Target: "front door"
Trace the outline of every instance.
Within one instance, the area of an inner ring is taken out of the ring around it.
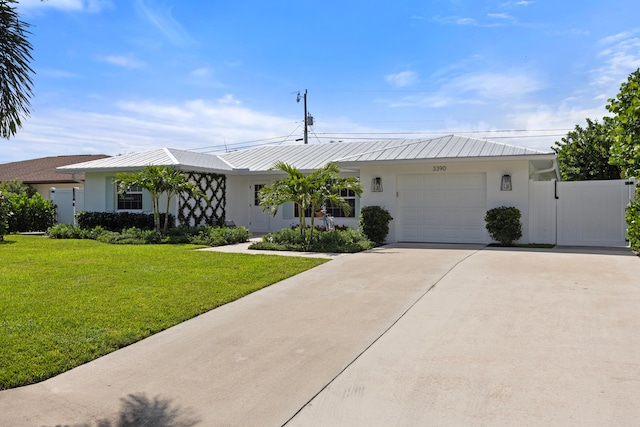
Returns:
[[[259,204],[258,191],[267,184],[265,181],[253,183],[250,188],[249,215],[250,222],[249,227],[252,232],[269,232],[269,212],[262,212],[262,208]]]

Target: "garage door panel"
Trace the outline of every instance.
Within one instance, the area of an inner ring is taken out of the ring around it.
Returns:
[[[399,240],[417,242],[457,242],[484,243],[488,240],[484,218],[486,211],[486,174],[423,174],[421,175],[402,175],[398,177],[399,203]]]

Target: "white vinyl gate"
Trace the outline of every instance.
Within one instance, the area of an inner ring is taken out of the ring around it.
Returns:
[[[74,213],[84,209],[84,189],[76,188],[57,189],[54,187],[50,187],[50,198],[56,206],[56,223],[63,224],[74,224],[75,222]]]
[[[605,181],[545,182],[532,182],[531,200],[532,212],[530,228],[532,243],[553,243],[564,246],[595,246],[616,247],[627,246],[625,210],[629,203],[634,197],[636,183],[632,180],[609,180]]]

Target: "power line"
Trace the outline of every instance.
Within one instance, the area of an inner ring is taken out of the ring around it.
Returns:
[[[480,130],[458,131],[445,130],[435,131],[415,131],[393,132],[321,132],[317,133],[312,130],[313,135],[319,143],[322,143],[321,139],[326,140],[346,139],[351,140],[377,140],[384,136],[407,135],[429,135],[472,134],[513,133],[536,132],[536,134],[522,135],[503,135],[487,136],[487,138],[498,139],[514,139],[560,137],[564,136],[572,129],[499,129],[495,130]],[[228,144],[221,143],[217,145],[196,148],[190,149],[193,151],[200,151],[204,153],[209,153],[219,151],[230,151],[226,148],[231,147],[235,150],[276,143],[281,144],[289,142],[297,142],[289,138],[301,128],[300,123],[289,135],[244,141]],[[556,133],[550,134],[540,134],[540,132],[565,132],[560,134]],[[386,138],[389,139],[403,139],[399,136],[396,138]]]
[[[217,145],[201,147],[193,148],[189,150],[193,151],[208,150],[210,151],[202,151],[206,153],[206,152],[217,151],[217,149],[223,148],[231,146],[242,146],[258,142],[264,142],[277,140],[281,140],[291,137],[290,136],[280,136],[268,138],[252,140],[240,142],[233,143],[229,144],[223,143]],[[299,128],[299,125],[294,131]]]
[[[500,129],[498,130],[483,130],[461,131],[442,130],[432,131],[409,131],[387,132],[325,132],[317,133],[320,135],[401,135],[424,134],[461,134],[484,133],[505,133],[528,132],[567,132],[572,129]]]

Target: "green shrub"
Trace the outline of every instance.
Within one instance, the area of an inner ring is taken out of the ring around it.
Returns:
[[[267,234],[262,237],[262,241],[254,243],[250,246],[251,249],[272,250],[284,250],[302,252],[353,253],[373,248],[376,245],[360,232],[351,228],[343,230],[334,230],[330,231],[318,230],[314,230],[312,237],[310,237],[311,229],[306,229],[302,234],[299,228],[295,229],[287,228],[276,232]]]
[[[10,193],[7,199],[11,213],[8,218],[8,227],[10,232],[45,231],[55,223],[55,206],[51,200],[44,200],[40,194],[36,193],[30,197],[26,193]]]
[[[485,214],[486,228],[492,239],[505,246],[509,246],[522,237],[522,228],[520,220],[521,216],[519,209],[512,207],[501,206],[496,208],[491,209]]]
[[[59,224],[49,228],[46,233],[47,237],[58,239],[91,239],[110,244],[185,244],[189,243],[210,246],[218,246],[238,243],[247,241],[251,233],[244,227],[231,228],[225,227],[214,227],[204,226],[192,227],[182,226],[169,229],[166,235],[157,232],[153,229],[145,230],[135,227],[126,228],[121,231],[112,231],[100,226],[95,227],[89,230],[68,224]]]
[[[45,234],[47,236],[51,238],[58,239],[82,239],[86,238],[86,231],[82,229],[71,224],[56,224],[48,229]]]
[[[9,215],[11,214],[8,201],[4,193],[0,190],[0,241],[4,241],[4,236],[8,230],[8,225]]]
[[[28,198],[30,198],[37,193],[36,189],[32,186],[28,184],[24,184],[23,182],[16,180],[6,181],[0,182],[0,192],[6,193],[4,195],[13,194],[26,194]]]
[[[69,224],[56,224],[48,229],[45,234],[47,237],[55,239],[87,239],[98,240],[99,236],[105,233],[110,233],[109,231],[99,226],[92,229],[88,230]]]
[[[99,234],[96,239],[97,240],[104,243],[117,244],[157,244],[162,242],[162,235],[154,230],[144,230],[134,227],[124,229],[120,232],[104,231]]]
[[[627,231],[627,237],[629,241],[631,249],[637,252],[640,252],[640,189],[637,189],[635,201],[631,202],[626,211],[626,221],[628,226]]]
[[[200,244],[212,247],[245,242],[249,239],[251,233],[244,227],[205,227],[189,241],[194,244]]]
[[[379,206],[366,206],[361,208],[359,223],[360,230],[368,237],[368,239],[379,245],[383,244],[389,232],[389,222],[393,219],[389,212],[384,208]]]
[[[153,214],[145,213],[123,212],[93,212],[81,211],[76,214],[76,220],[79,227],[85,229],[92,229],[98,226],[110,231],[120,231],[129,228],[137,228],[143,230],[151,230],[155,229]],[[170,213],[169,218],[169,224],[175,224],[175,218]],[[164,223],[164,212],[161,216],[161,223]]]

